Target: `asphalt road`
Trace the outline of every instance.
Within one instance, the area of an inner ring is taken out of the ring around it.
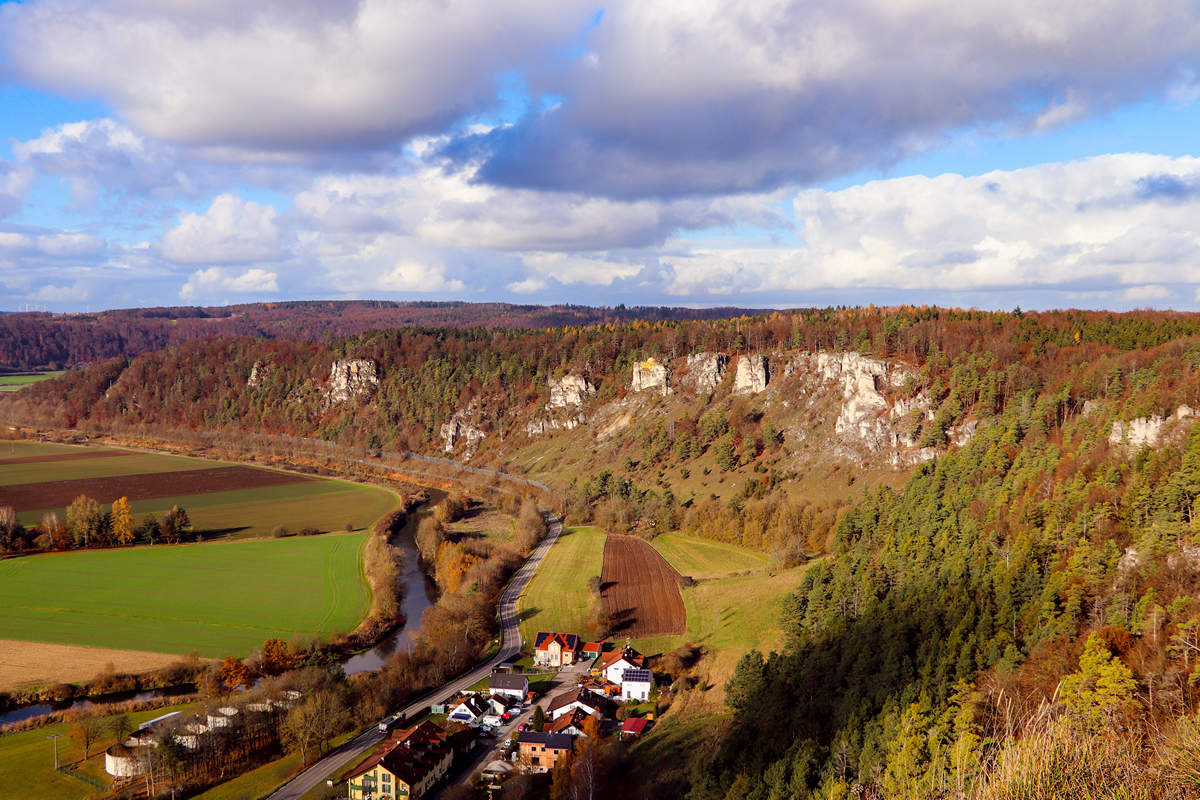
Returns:
[[[522,643],[517,614],[517,601],[548,551],[562,531],[561,520],[548,512],[549,531],[542,541],[512,578],[502,594],[498,604],[498,613],[501,633],[501,648],[494,657],[474,670],[425,694],[403,709],[407,719],[425,710],[433,700],[442,698],[466,689],[491,674],[493,667],[512,658],[520,652]],[[345,768],[387,737],[373,726],[331,752],[270,795],[266,800],[296,800]]]

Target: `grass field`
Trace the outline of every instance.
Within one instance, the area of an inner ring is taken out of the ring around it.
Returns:
[[[44,380],[56,377],[63,373],[60,371],[51,371],[49,372],[17,374],[0,375],[0,393],[15,392],[20,390],[31,384]]]
[[[695,537],[673,533],[660,535],[651,541],[652,546],[682,575],[702,579],[726,576],[737,572],[759,570],[768,567],[769,559],[766,555],[733,545]]]
[[[48,683],[81,683],[91,680],[110,666],[117,672],[134,673],[166,667],[180,660],[175,655],[128,650],[102,649],[70,645],[0,639],[0,691],[10,691]]]
[[[586,637],[586,623],[591,599],[587,584],[589,577],[601,575],[606,534],[594,527],[566,528],[544,559],[518,604],[518,613],[522,619],[520,626],[525,648],[532,648],[537,631],[573,632]]]
[[[272,636],[282,638],[351,630],[367,611],[371,597],[362,576],[360,552],[368,537],[364,533],[327,536],[57,553],[0,561],[0,638],[180,654],[196,650],[203,656],[242,655]]]
[[[0,736],[0,797],[27,800],[83,800],[99,793],[95,787],[54,770],[54,756],[53,743],[47,737],[53,734],[62,735],[57,741],[60,764],[72,764],[82,759],[83,753],[71,740],[67,722]],[[78,767],[80,773],[106,784],[109,780],[104,772],[103,750],[115,741],[110,737],[92,745],[92,757]],[[174,711],[188,712],[195,708],[194,704],[181,705],[126,714],[135,727],[140,723]]]

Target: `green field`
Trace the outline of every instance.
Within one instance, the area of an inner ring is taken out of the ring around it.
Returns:
[[[518,603],[518,613],[521,617],[520,627],[525,648],[532,649],[537,631],[548,631],[574,633],[587,638],[586,623],[591,600],[587,585],[588,578],[601,574],[606,533],[594,528],[566,528],[544,559]]]
[[[77,779],[54,770],[54,744],[47,737],[54,734],[61,735],[57,742],[60,763],[65,765],[78,763],[84,754],[69,737],[70,724],[60,723],[26,731],[0,736],[0,797],[30,800],[81,800],[98,794],[99,790]],[[107,785],[110,780],[104,772],[103,750],[115,741],[110,735],[91,747],[92,756],[88,761],[78,765],[78,772]],[[189,712],[195,708],[194,704],[181,705],[131,713],[126,715],[134,726],[174,711]]]
[[[182,654],[196,650],[203,656],[243,655],[265,640],[351,630],[367,612],[371,596],[363,578],[360,554],[368,534],[332,534],[323,536],[56,553],[0,561],[0,638]]]
[[[738,572],[760,570],[768,566],[770,560],[766,555],[733,545],[700,538],[673,533],[661,535],[652,540],[651,544],[680,574],[699,579],[727,576]]]
[[[19,391],[27,386],[40,381],[56,377],[63,373],[60,371],[49,371],[51,372],[0,375],[0,393],[13,392]]]

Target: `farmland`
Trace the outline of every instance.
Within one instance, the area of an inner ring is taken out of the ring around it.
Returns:
[[[601,574],[606,536],[601,530],[588,527],[566,528],[544,559],[518,604],[518,612],[521,618],[521,634],[526,645],[531,648],[538,630],[585,633],[591,597],[587,586],[588,578]]]
[[[0,561],[0,638],[181,654],[196,651],[203,656],[243,655],[269,637],[286,639],[352,629],[367,611],[370,596],[361,574],[360,554],[367,534],[342,534],[266,541],[241,541],[48,554]]]
[[[0,393],[9,393],[18,391],[34,383],[61,375],[61,371],[14,374],[0,375]]]
[[[633,536],[610,535],[605,543],[602,577],[602,597],[605,610],[614,621],[614,634],[637,638],[684,633],[686,622],[684,604],[677,581],[679,574],[658,552],[645,541]]]
[[[681,574],[698,579],[704,579],[727,576],[733,573],[762,569],[768,566],[769,558],[763,554],[733,545],[701,538],[672,533],[655,537],[650,544]]]
[[[129,497],[134,515],[161,514],[176,504],[188,510],[194,529],[207,534],[231,534],[241,538],[266,537],[279,525],[294,531],[308,526],[324,532],[367,528],[396,505],[396,497],[387,490],[336,480],[180,456],[22,441],[0,443],[0,506],[14,506],[22,523],[34,526],[47,511],[64,515],[66,505],[82,493],[106,505],[121,496]]]

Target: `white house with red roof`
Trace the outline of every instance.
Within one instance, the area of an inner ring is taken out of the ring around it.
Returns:
[[[561,667],[575,663],[578,657],[582,643],[578,635],[569,633],[538,632],[535,639],[534,648],[534,663],[541,666]]]

